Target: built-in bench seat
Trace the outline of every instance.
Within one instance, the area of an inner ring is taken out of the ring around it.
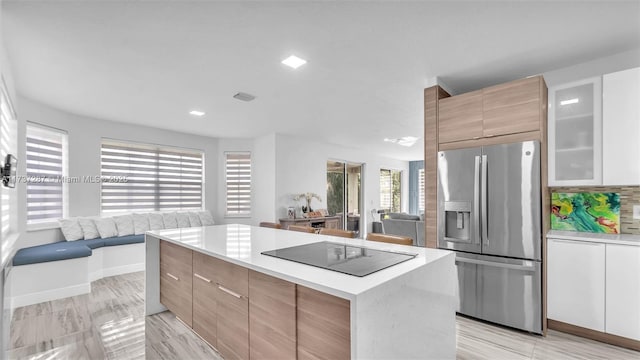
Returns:
[[[106,246],[114,246],[140,243],[144,243],[144,235],[127,235],[129,236],[113,237],[104,239],[100,238],[87,240],[65,241],[53,243],[20,249],[15,255],[13,259],[13,266],[17,266],[54,261],[79,258],[91,256],[93,250]]]
[[[92,218],[93,230],[74,224],[65,231],[64,222],[71,223],[72,219],[61,219],[61,230],[67,241],[57,242],[20,249],[14,256],[9,274],[10,292],[12,308],[88,293],[91,291],[91,282],[104,277],[145,270],[145,255],[144,232],[150,230],[213,225],[213,218],[208,210],[188,213],[156,213],[127,215],[116,217],[115,227],[113,223],[109,232],[99,226],[107,218]],[[129,228],[121,227],[120,219]],[[84,220],[85,226],[88,218],[78,218]],[[134,220],[125,219],[130,215]],[[91,239],[82,238],[104,236]]]

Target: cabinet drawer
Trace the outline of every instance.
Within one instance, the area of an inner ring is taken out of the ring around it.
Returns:
[[[248,269],[216,258],[210,257],[210,260],[217,272],[218,283],[228,289],[245,297],[248,297]]]
[[[472,92],[443,99],[439,101],[438,126],[438,142],[442,143],[479,138],[483,136],[483,101],[482,90]]]
[[[216,293],[218,314],[217,321],[217,349],[224,359],[249,359],[249,321],[248,298],[237,293],[221,285],[217,285],[217,295]]]

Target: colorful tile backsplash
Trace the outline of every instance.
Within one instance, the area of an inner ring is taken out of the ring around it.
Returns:
[[[560,193],[556,192],[552,193],[551,228],[555,230],[561,230],[598,233],[620,234],[620,197],[618,193],[591,193],[587,192],[571,193]]]
[[[640,205],[640,186],[591,186],[587,187],[551,187],[552,198],[554,193],[618,193],[620,198],[620,234],[629,234],[640,235],[640,220],[636,219],[633,219],[633,205]]]

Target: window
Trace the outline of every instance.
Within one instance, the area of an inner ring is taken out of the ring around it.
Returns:
[[[105,214],[153,211],[185,210],[202,209],[203,204],[204,164],[204,156],[201,151],[163,147],[155,145],[138,144],[106,139],[102,141],[101,152],[101,211]]]
[[[225,156],[226,207],[226,216],[247,216],[251,214],[251,154],[248,152],[227,152]]]
[[[418,178],[419,193],[419,200],[418,209],[420,212],[424,212],[425,208],[425,172],[424,168],[420,169],[419,170],[419,175],[418,173],[419,179]]]
[[[401,171],[394,170],[380,169],[380,208],[389,212],[401,212]]]
[[[26,130],[26,144],[27,224],[50,223],[66,216],[67,212],[67,203],[66,199],[67,191],[67,133],[63,131],[28,122]]]

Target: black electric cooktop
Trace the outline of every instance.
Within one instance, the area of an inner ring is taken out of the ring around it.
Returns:
[[[417,254],[395,252],[379,250],[365,247],[355,246],[329,242],[325,241],[262,252],[261,254],[322,268],[355,276],[362,277],[386,268],[414,258]]]

